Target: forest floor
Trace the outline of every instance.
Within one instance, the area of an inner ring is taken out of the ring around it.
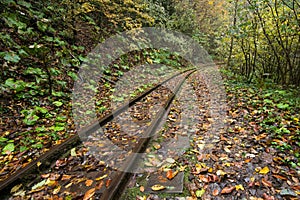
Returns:
[[[201,82],[202,78],[195,75],[188,79],[194,87],[198,101],[197,105],[200,113],[194,127],[186,131],[191,133],[190,138],[190,148],[181,153],[164,151],[166,162],[163,169],[158,157],[152,157],[148,162],[148,167],[156,167],[160,173],[159,187],[163,183],[176,177],[180,172],[184,172],[183,193],[179,194],[171,194],[165,193],[165,188],[157,188],[147,193],[147,185],[148,179],[143,175],[136,175],[130,182],[129,187],[126,191],[124,199],[145,199],[149,200],[170,199],[184,200],[195,199],[262,199],[266,200],[279,199],[298,199],[300,194],[299,138],[300,134],[299,109],[297,91],[290,89],[274,88],[269,85],[261,87],[239,81],[231,74],[223,70],[223,77],[226,94],[225,119],[223,119],[225,126],[212,128],[214,123],[217,119],[208,108],[210,99],[209,90],[205,84]],[[48,174],[42,174],[41,179],[27,188],[16,186],[12,191],[13,199],[36,197],[46,197],[59,200],[59,196],[69,197],[70,193],[60,191],[60,186],[56,184],[50,186],[46,184],[49,178],[70,178],[69,174],[60,175],[63,171],[53,171]],[[175,104],[167,119],[167,129],[161,131],[164,138],[171,141],[179,137],[177,129],[176,121],[180,120],[180,115],[177,115],[182,108]],[[94,180],[82,177],[71,177],[71,182],[79,181],[86,184],[90,190],[74,192],[71,196],[76,197],[93,196],[95,185],[90,183],[97,183],[97,179]],[[67,164],[71,161],[74,166],[89,165],[78,156],[88,152],[85,147],[70,153]],[[162,144],[152,143],[152,149],[157,154],[166,142],[159,140]],[[30,157],[25,154],[17,154],[15,158],[9,153],[2,155],[1,160],[5,158],[15,160],[20,156]],[[64,165],[62,160],[58,160],[56,168]]]
[[[151,183],[160,186],[168,185],[173,176],[183,168],[185,172],[183,195],[173,194],[167,194],[164,190],[171,189],[162,187],[161,191],[155,194],[147,195],[149,184],[147,183],[149,178],[145,174],[131,180],[131,187],[127,191],[124,199],[145,199],[149,200],[172,199],[182,200],[195,199],[250,199],[255,200],[262,199],[266,200],[281,199],[299,199],[300,190],[299,143],[299,107],[293,103],[297,97],[295,91],[289,90],[265,88],[263,89],[257,86],[237,81],[226,74],[224,78],[227,96],[226,125],[219,130],[209,131],[216,120],[206,108],[209,104],[209,93],[207,88],[199,82],[201,78],[193,76],[193,81],[198,92],[199,110],[203,111],[199,121],[191,138],[191,148],[183,154],[177,157],[176,163],[171,164],[171,169],[160,168],[157,180]],[[162,130],[163,134],[168,134],[176,129],[174,124],[168,126],[168,130]],[[160,164],[159,159],[152,161],[152,165]],[[168,121],[175,117],[169,114]]]

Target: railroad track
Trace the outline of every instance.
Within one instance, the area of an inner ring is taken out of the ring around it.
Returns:
[[[81,129],[77,134],[72,136],[59,145],[55,146],[37,159],[31,162],[27,165],[14,173],[8,178],[0,183],[0,199],[8,195],[11,188],[19,183],[32,181],[35,177],[36,171],[44,171],[53,165],[53,161],[57,160],[61,155],[62,152],[66,152],[82,143],[80,136],[92,134],[99,129],[99,126],[102,127],[113,120],[113,119],[144,98],[152,92],[156,90],[164,84],[176,78],[182,76],[181,80],[177,82],[176,86],[172,93],[164,103],[159,111],[155,114],[154,119],[151,120],[151,124],[144,130],[143,137],[138,140],[132,149],[133,154],[124,160],[124,165],[117,172],[112,174],[111,182],[102,193],[100,196],[102,200],[117,199],[125,186],[131,171],[137,161],[137,153],[143,153],[148,144],[158,127],[166,113],[166,111],[171,104],[174,98],[184,82],[191,73],[195,72],[195,69],[189,69],[174,75],[151,88],[136,97],[126,104],[121,106],[105,117],[94,122],[90,125]]]

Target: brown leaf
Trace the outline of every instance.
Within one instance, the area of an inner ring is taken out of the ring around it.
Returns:
[[[86,192],[83,198],[83,200],[89,200],[92,196],[93,198],[93,196],[95,192],[95,188],[92,188]]]
[[[295,177],[292,177],[292,180],[297,184],[299,184],[299,179]]]
[[[171,169],[167,171],[166,176],[168,179],[172,179],[173,177],[173,171]]]
[[[173,172],[172,170],[168,170],[166,174],[166,177],[170,180],[174,178],[178,173],[178,171]]]
[[[142,192],[146,191],[145,190],[144,186],[140,186],[140,191]]]
[[[200,175],[198,176],[200,180],[206,183],[210,182],[210,180],[208,176],[204,175]]]
[[[212,177],[211,180],[213,182],[217,182],[219,180],[218,176],[217,176],[213,174],[213,175],[210,176]]]
[[[248,184],[248,187],[253,187],[255,183],[256,182],[252,181]]]
[[[54,181],[59,179],[61,176],[60,174],[51,173],[49,179]]]
[[[286,180],[287,180],[287,178],[280,175],[274,174],[275,175],[271,175],[279,179]]]
[[[262,184],[266,187],[272,187],[272,183],[268,181],[264,178],[262,180]]]
[[[197,156],[198,161],[201,161],[205,158],[205,154],[201,154]]]
[[[265,192],[263,195],[263,199],[266,200],[274,200],[276,199],[272,196],[268,196]]]
[[[110,186],[112,180],[111,179],[107,179],[106,182],[105,186],[108,187]]]
[[[292,189],[296,190],[300,190],[300,185],[294,185],[296,186],[291,186]]]
[[[257,181],[253,184],[256,186],[260,186],[260,182],[258,181]]]
[[[96,185],[96,189],[99,190],[103,187],[104,183],[104,181],[102,179],[99,183],[99,184]]]
[[[50,176],[49,172],[48,174],[42,174],[41,177],[44,178],[44,179],[49,177]]]
[[[62,180],[68,180],[73,176],[69,175],[66,175],[64,174],[61,179]]]
[[[56,161],[56,166],[59,167],[65,166],[67,164],[65,159],[60,159]]]
[[[231,187],[226,187],[222,189],[221,194],[228,194],[232,192],[235,188],[235,186],[229,186]]]
[[[219,191],[220,190],[217,189],[213,190],[213,194],[212,192],[213,196],[217,196],[219,193]]]
[[[85,185],[88,187],[92,185],[93,182],[94,181],[89,179],[85,181]]]

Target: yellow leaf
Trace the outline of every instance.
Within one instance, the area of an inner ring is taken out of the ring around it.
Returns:
[[[266,174],[270,171],[268,167],[266,166],[258,172],[261,174]]]
[[[11,189],[11,193],[16,193],[22,186],[22,184],[19,184],[15,186]]]
[[[41,162],[37,162],[37,167],[39,167],[42,163]]]
[[[222,176],[226,175],[226,172],[222,171],[223,170],[219,170],[215,173],[219,176]]]
[[[65,186],[65,188],[69,188],[73,183],[71,182]]]
[[[57,182],[55,180],[51,180],[48,178],[45,184],[45,185],[52,186],[56,184]]]
[[[187,166],[187,165],[183,166],[180,166],[179,171],[181,172],[185,170]]]
[[[154,63],[153,62],[151,58],[146,58],[147,62],[150,64]]]
[[[154,191],[159,191],[165,189],[165,186],[157,184],[158,185],[154,185],[150,188]]]
[[[52,193],[54,194],[58,194],[61,188],[60,184],[59,186],[58,186],[54,189]]]
[[[236,185],[235,187],[237,191],[239,190],[243,190],[244,192],[244,188],[243,185],[239,184],[240,185]]]
[[[101,180],[107,177],[109,175],[106,174],[102,176],[95,179],[97,181]]]

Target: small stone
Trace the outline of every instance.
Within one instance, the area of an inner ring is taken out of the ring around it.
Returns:
[[[297,197],[297,194],[293,191],[289,189],[284,189],[280,191],[280,195],[285,196],[290,196]]]

